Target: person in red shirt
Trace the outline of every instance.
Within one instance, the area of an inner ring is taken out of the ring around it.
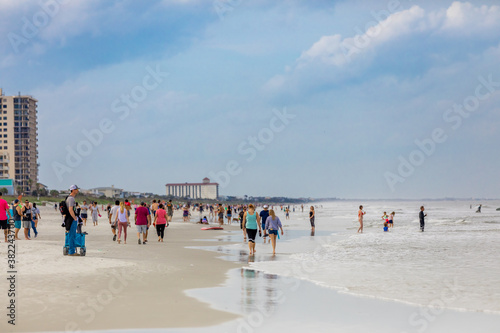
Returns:
[[[147,230],[151,224],[151,220],[150,213],[144,202],[143,203],[142,201],[140,206],[136,208],[135,215],[135,222],[137,229],[138,240],[138,244],[141,244],[141,232],[143,235],[143,240],[142,244],[146,245],[147,241]]]
[[[127,198],[124,202],[125,209],[127,210],[127,214],[130,218],[131,205],[128,199]]]
[[[9,206],[6,200],[5,201],[2,197],[1,198],[2,194],[0,191],[0,229],[3,229],[4,231],[5,238],[5,242],[8,242],[9,225],[8,220],[7,214],[8,214],[10,219],[10,215]]]

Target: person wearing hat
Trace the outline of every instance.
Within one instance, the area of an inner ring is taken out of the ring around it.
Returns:
[[[75,198],[79,191],[79,187],[77,185],[73,185],[68,189],[71,191],[69,195],[66,199],[66,203],[69,213],[65,217],[65,223],[67,227],[69,226],[68,233],[68,247],[69,245],[68,254],[70,256],[80,256],[76,252],[76,248],[75,244],[77,225],[78,225],[78,221],[75,210],[76,203]]]
[[[22,224],[21,219],[22,221],[22,206],[19,201],[18,199],[15,199],[13,204],[12,207],[14,221],[15,227],[15,240],[19,240],[18,234],[21,228]]]
[[[259,215],[260,215],[261,218],[262,228],[264,230],[264,234],[263,237],[268,237],[267,231],[265,228],[265,224],[266,220],[269,215],[268,205],[264,205],[262,210]]]

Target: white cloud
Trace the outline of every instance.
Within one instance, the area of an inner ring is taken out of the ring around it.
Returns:
[[[309,49],[302,54],[298,61],[298,67],[302,67],[306,64],[313,61],[319,61],[323,63],[340,67],[349,63],[356,57],[368,53],[375,48],[380,45],[395,39],[400,36],[409,34],[415,31],[421,31],[426,29],[427,25],[423,20],[425,13],[423,9],[417,6],[413,6],[412,8],[395,13],[391,15],[376,25],[370,28],[364,34],[358,34],[353,37],[343,38],[338,34],[331,36],[324,36]]]
[[[441,30],[447,32],[457,32],[461,34],[469,35],[481,33],[494,34],[498,34],[498,29],[500,29],[500,6],[487,6],[485,5],[477,7],[467,1],[466,3],[456,1],[447,9],[442,26]]]
[[[397,45],[405,37],[409,43],[420,35],[432,36],[436,35],[445,38],[456,38],[455,36],[469,36],[492,39],[500,34],[500,7],[495,5],[489,6],[475,6],[468,2],[454,2],[447,8],[439,10],[427,11],[416,5],[408,9],[398,11],[384,17],[374,17],[379,22],[364,31],[357,29],[357,35],[347,37],[337,34],[323,36],[308,49],[301,54],[292,68],[287,70],[284,75],[278,75],[270,79],[264,86],[266,91],[275,93],[284,88],[288,88],[292,91],[297,91],[297,85],[302,80],[319,84],[327,81],[337,83],[346,78],[362,74],[364,70],[372,64],[374,58],[378,52]]]

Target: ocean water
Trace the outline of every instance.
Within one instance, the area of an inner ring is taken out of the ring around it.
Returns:
[[[478,202],[446,201],[414,202],[359,202],[340,201],[324,204],[316,209],[316,231],[329,231],[331,236],[310,236],[307,212],[292,213],[290,220],[284,221],[287,230],[303,230],[304,237],[297,239],[278,243],[278,259],[268,260],[264,258],[249,263],[250,268],[267,273],[307,280],[321,286],[358,296],[369,297],[427,307],[500,314],[500,211],[495,211],[500,205],[499,201],[483,202],[482,213],[475,213]],[[394,227],[388,232],[383,232],[382,216],[384,211],[388,213],[395,211]],[[366,211],[364,233],[358,235],[357,211],[360,203]],[[427,216],[425,232],[419,232],[418,212],[421,205],[425,205]],[[257,243],[257,249],[263,247]]]

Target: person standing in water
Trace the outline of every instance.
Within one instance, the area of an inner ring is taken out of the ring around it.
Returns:
[[[265,227],[265,223],[269,214],[268,205],[264,205],[263,208],[263,209],[259,214],[261,218],[262,226],[264,230],[263,238],[264,236],[264,238],[268,236]]]
[[[311,231],[314,232],[315,230],[315,211],[314,206],[310,206],[309,218],[310,220],[311,227]]]
[[[265,226],[264,231],[268,230],[269,232],[269,237],[270,237],[273,250],[273,255],[275,255],[276,242],[276,238],[278,235],[278,228],[281,232],[282,237],[283,236],[283,232],[282,225],[280,220],[275,214],[274,210],[270,210],[269,212],[269,216],[267,218],[265,222]]]
[[[246,241],[246,237],[247,237],[244,220],[244,215],[246,211],[246,207],[242,207],[244,208],[239,212],[240,224],[240,229],[243,231],[244,241]]]
[[[255,254],[256,250],[255,249],[255,241],[258,227],[260,234],[261,232],[261,226],[260,215],[256,214],[255,208],[253,204],[249,204],[248,211],[244,214],[245,228],[247,232],[248,239],[248,243],[250,254],[251,255]]]
[[[360,226],[357,231],[358,233],[362,233],[363,231],[363,216],[367,213],[363,211],[363,205],[359,206],[358,216],[358,220],[360,224]]]
[[[393,228],[393,222],[395,214],[395,212],[393,212],[389,215],[388,226],[388,227]]]
[[[421,205],[419,214],[420,226],[421,232],[424,232],[425,222],[425,218],[427,215],[428,214],[424,214],[425,209],[423,205],[422,207]]]

